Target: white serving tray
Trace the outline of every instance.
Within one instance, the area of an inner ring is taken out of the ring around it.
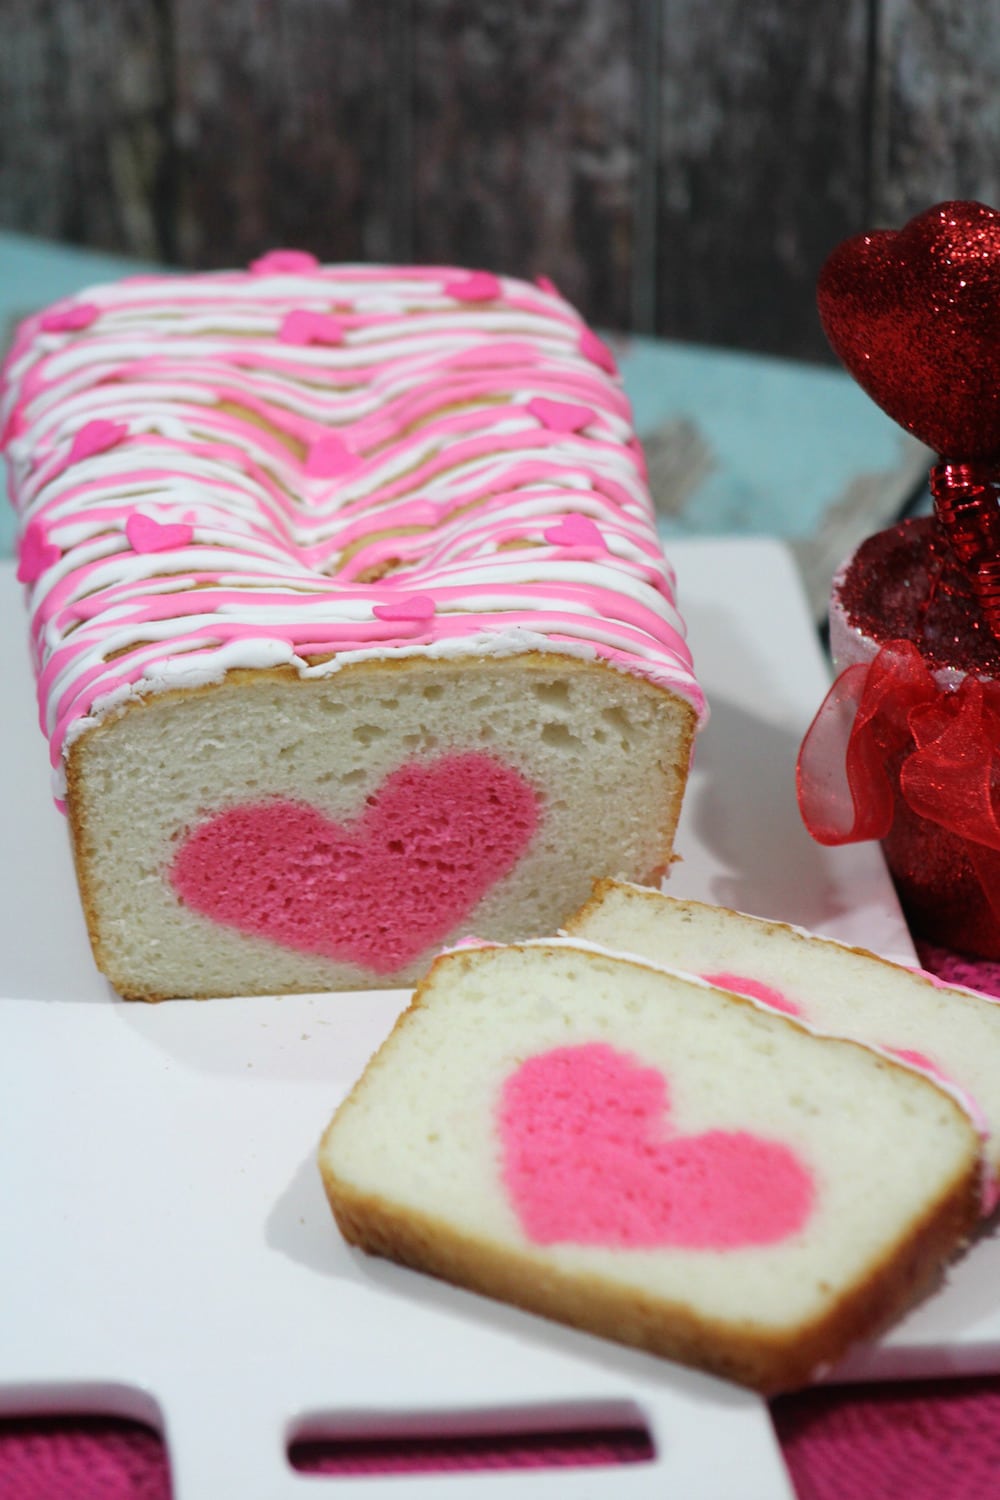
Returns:
[[[0,1411],[93,1410],[145,1417],[165,1433],[176,1500],[291,1500],[305,1491],[285,1456],[292,1435],[520,1431],[636,1419],[649,1427],[656,1459],[615,1470],[537,1471],[308,1481],[310,1493],[354,1497],[514,1494],[521,1500],[573,1497],[706,1495],[716,1500],[790,1500],[792,1493],[764,1402],[727,1384],[516,1311],[349,1250],[337,1236],[312,1159],[321,1129],[408,998],[399,992],[140,1005],[120,1002],[93,968],[79,910],[64,825],[50,802],[47,757],[35,723],[20,593],[9,565],[0,570],[0,699],[6,713],[0,769],[0,1108],[4,1146],[0,1158]],[[795,808],[793,770],[799,740],[826,688],[826,670],[793,565],[782,546],[763,541],[673,543],[695,658],[712,703],[680,829],[672,891],[798,922],[911,962],[912,949],[877,849],[820,850],[804,833]],[[1000,1251],[984,1238],[940,1292],[881,1343],[859,1351],[839,1373],[861,1378],[1000,1370]]]

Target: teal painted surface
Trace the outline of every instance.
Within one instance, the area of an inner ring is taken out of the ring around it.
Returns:
[[[682,422],[694,427],[701,463],[672,515],[663,517],[662,528],[667,535],[759,533],[790,539],[815,536],[830,510],[859,476],[898,470],[903,452],[903,435],[846,376],[835,370],[762,356],[632,338],[622,345],[621,366],[641,437],[648,440],[667,424]],[[96,283],[155,268],[117,257],[80,251],[17,235],[0,234],[0,328],[9,331],[20,316]],[[0,554],[11,554],[14,535],[14,515],[0,494]],[[891,517],[887,513],[870,517],[872,531]]]
[[[10,233],[0,233],[0,315],[5,321],[76,292],[86,286],[157,268],[127,258],[56,245],[44,240]]]
[[[663,519],[663,530],[676,535],[707,535],[762,532],[790,540],[815,536],[829,511],[861,475],[892,474],[899,468],[908,447],[903,434],[846,375],[835,369],[755,355],[638,339],[630,341],[620,363],[640,434],[645,439],[667,419],[688,418],[697,424],[711,468],[687,499],[680,517]],[[872,515],[872,531],[889,517]]]

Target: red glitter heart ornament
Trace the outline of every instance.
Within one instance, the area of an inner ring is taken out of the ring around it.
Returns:
[[[1000,456],[1000,212],[978,202],[945,202],[915,217],[901,231],[877,231],[848,239],[832,253],[821,272],[818,287],[819,316],[832,347],[859,385],[897,422],[944,457],[966,461]]]

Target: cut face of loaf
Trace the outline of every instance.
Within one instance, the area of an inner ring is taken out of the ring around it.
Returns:
[[[695,902],[685,902],[612,880],[597,883],[593,897],[565,926],[571,934],[694,975],[776,1006],[819,1030],[856,1039],[894,1053],[963,1092],[986,1135],[984,1154],[991,1178],[984,1193],[984,1211],[995,1206],[1000,1175],[1000,1004],[980,995],[941,984],[929,977],[869,953],[778,923]]]
[[[652,873],[669,861],[695,721],[688,704],[638,679],[594,663],[538,654],[499,662],[371,662],[314,682],[278,673],[234,674],[220,687],[155,697],[80,737],[70,756],[71,811],[79,873],[99,965],[124,995],[152,998],[410,985],[445,941],[471,930],[497,940],[553,929],[584,899],[594,870]]]
[[[436,961],[410,1007],[335,1116],[322,1141],[318,1161],[334,1215],[345,1238],[364,1249],[580,1328],[704,1368],[767,1392],[795,1387],[906,1306],[957,1248],[977,1215],[977,1132],[956,1102],[926,1078],[853,1043],[817,1037],[795,1023],[726,993],[613,955],[559,941],[455,951]]]

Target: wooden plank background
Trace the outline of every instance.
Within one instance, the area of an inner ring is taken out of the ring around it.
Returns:
[[[994,0],[505,0],[100,0],[0,0],[0,227],[192,267],[240,264],[272,245],[300,245],[330,259],[431,260],[551,276],[597,324],[677,338],[817,358],[828,355],[814,313],[813,286],[824,256],[841,237],[875,225],[896,225],[937,199],[965,195],[1000,204],[1000,32]]]

